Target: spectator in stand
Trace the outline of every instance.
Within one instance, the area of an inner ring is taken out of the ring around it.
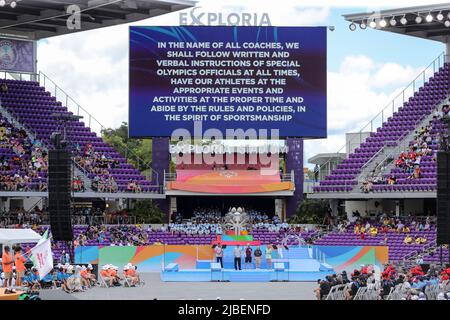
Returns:
[[[404,244],[411,244],[413,240],[411,236],[408,234],[407,234],[403,241]]]
[[[0,90],[2,94],[7,94],[9,89],[7,84],[6,83],[2,83],[0,87]]]

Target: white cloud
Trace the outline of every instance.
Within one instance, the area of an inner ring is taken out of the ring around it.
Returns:
[[[305,141],[305,164],[309,165],[306,160],[318,153],[336,152],[345,145],[345,132],[358,132],[365,126],[364,131],[376,130],[392,113],[390,103],[394,97],[420,73],[424,68],[415,68],[390,62],[386,63],[377,63],[367,56],[357,55],[355,56],[347,56],[340,65],[339,72],[328,72],[328,130],[330,134],[327,139]],[[372,126],[366,126],[375,116],[375,119]],[[400,101],[396,99],[396,107],[401,106]],[[381,115],[380,113],[385,106],[389,106]]]

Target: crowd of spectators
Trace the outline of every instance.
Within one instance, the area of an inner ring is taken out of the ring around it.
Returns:
[[[218,235],[222,234],[222,226],[218,223],[195,223],[189,222],[187,223],[170,223],[167,227],[163,226],[160,230],[170,232],[173,234],[177,234],[202,235],[216,234]]]
[[[115,169],[119,165],[119,161],[113,158],[107,153],[97,152],[92,144],[88,144],[82,149],[78,143],[73,150],[75,162],[87,172],[93,175],[91,187],[94,191],[112,193],[118,192],[118,184],[112,174],[110,174],[111,169]],[[127,184],[127,191],[135,193],[142,192],[142,188],[136,180],[130,179]]]
[[[223,220],[222,213],[220,209],[216,207],[203,208],[197,207],[199,208],[194,209],[193,214],[191,220],[191,222],[199,224],[204,223],[217,224],[223,222]]]
[[[383,271],[377,272],[373,265],[361,265],[359,269],[355,269],[349,277],[345,270],[340,274],[329,275],[318,281],[319,286],[315,291],[316,298],[319,300],[325,299],[333,287],[339,285],[345,285],[343,291],[345,300],[353,300],[361,287],[366,287],[371,290],[375,290],[378,300],[387,300],[395,286],[402,285],[401,300],[425,300],[429,299],[426,294],[426,287],[438,286],[440,292],[437,295],[437,300],[450,300],[450,292],[448,286],[448,282],[450,275],[450,268],[439,268],[431,264],[425,272],[419,264],[407,269],[389,264],[384,267]]]
[[[38,142],[31,139],[23,129],[15,127],[4,118],[0,118],[0,150],[6,150],[0,154],[0,189],[4,191],[45,191],[47,188],[47,178],[46,180],[48,157],[47,152],[42,148]]]
[[[148,232],[141,225],[125,225],[111,226],[107,227],[106,225],[92,225],[87,228],[85,232],[80,233],[74,240],[74,246],[84,246],[88,240],[93,240],[96,242],[101,243],[108,241],[113,246],[136,246],[148,244]]]
[[[14,209],[7,211],[4,210],[0,211],[0,227],[16,226],[17,227],[30,227],[34,225],[40,225],[44,219],[45,220],[47,215],[45,211],[40,209],[36,206],[31,210],[27,211],[22,207],[18,207]]]
[[[432,147],[433,144],[438,145],[440,150],[447,150],[449,141],[447,133],[442,134],[438,133],[433,137],[433,123],[432,121],[426,126],[422,127],[416,131],[413,139],[410,143],[408,149],[400,153],[400,154],[394,161],[395,167],[401,170],[400,172],[408,174],[408,179],[417,179],[421,177],[421,166],[420,166],[422,158],[426,156],[432,156],[432,159],[436,160],[436,153]],[[385,175],[385,166],[376,164],[375,168],[372,171],[365,179],[362,183],[361,188],[361,192],[368,193],[372,191],[373,185],[380,184],[385,184],[392,185],[397,183],[397,177],[393,174]],[[433,115],[433,121],[441,120],[449,114],[450,108],[447,104],[440,109],[437,107]]]
[[[380,234],[384,235],[384,241],[386,245],[388,240],[387,236],[388,232],[405,233],[404,244],[425,244],[428,240],[420,235],[412,236],[411,231],[424,231],[431,230],[435,223],[432,217],[428,216],[424,219],[413,219],[410,221],[406,222],[402,219],[398,217],[393,217],[386,214],[381,215],[379,219],[363,218],[362,219],[358,213],[358,217],[352,222],[346,218],[340,218],[334,226],[333,230],[342,233],[348,232],[351,227],[355,235],[363,240],[368,236],[375,237]]]

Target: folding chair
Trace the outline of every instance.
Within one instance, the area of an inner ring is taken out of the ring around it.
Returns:
[[[98,279],[100,283],[100,287],[110,288],[108,287],[110,287],[108,283],[103,277],[104,276],[99,275]]]

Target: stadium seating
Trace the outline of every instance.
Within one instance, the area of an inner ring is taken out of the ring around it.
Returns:
[[[388,240],[387,245],[389,248],[389,261],[394,262],[402,261],[406,257],[412,256],[416,253],[419,253],[423,251],[425,246],[436,241],[436,231],[434,228],[427,231],[411,231],[410,234],[412,238],[418,236],[426,238],[427,240],[426,244],[404,244],[405,233],[399,233],[392,231],[387,232],[387,236]],[[331,232],[319,239],[315,241],[315,245],[332,246],[382,246],[386,245],[384,242],[384,234],[380,232],[376,236],[366,235],[364,239],[354,233],[352,225],[348,227],[347,232]]]
[[[361,172],[364,165],[380,150],[385,146],[396,146],[398,142],[410,132],[416,129],[416,125],[428,115],[432,113],[436,107],[436,105],[448,95],[448,87],[450,71],[450,64],[446,64],[422,87],[396,112],[375,132],[372,132],[369,137],[332,171],[330,175],[326,176],[314,190],[317,192],[349,192],[358,184],[357,177]],[[428,180],[421,179],[411,184],[407,183],[402,183],[398,185],[398,190],[403,191],[428,191],[435,188],[435,180],[432,175],[435,174],[435,168],[431,163],[431,159],[424,159],[424,168],[427,168],[425,172],[424,178]],[[390,186],[379,186],[373,191],[389,191]]]
[[[46,189],[47,181],[47,167],[46,169],[47,158],[46,154],[42,152],[40,146],[29,138],[26,133],[13,125],[4,117],[0,116],[0,191],[42,191]]]
[[[0,93],[1,106],[11,114],[31,132],[35,135],[36,138],[49,148],[53,148],[50,138],[53,132],[65,129],[70,144],[75,151],[81,152],[91,145],[94,151],[100,155],[104,155],[109,159],[118,164],[113,167],[108,169],[108,175],[112,176],[117,184],[119,193],[128,191],[128,182],[133,181],[140,185],[142,192],[151,191],[153,192],[158,191],[158,187],[152,187],[150,181],[147,181],[143,175],[123,158],[117,151],[106,143],[86,126],[83,122],[76,120],[64,120],[63,122],[58,114],[66,116],[72,114],[59,102],[37,82],[13,80],[1,80],[0,84],[6,83],[9,91]],[[86,172],[90,179],[94,179],[97,174]]]
[[[384,176],[396,176],[396,184],[388,185],[385,178],[380,184],[373,185],[372,190],[373,192],[406,191],[432,191],[436,189],[437,164],[435,158],[431,155],[421,156],[420,167],[420,177],[418,178],[410,179],[411,174],[403,171],[399,168],[393,168],[390,173],[389,173]],[[439,146],[436,142],[438,133],[439,134],[443,135],[447,130],[446,124],[442,122],[442,120],[435,119],[431,121],[432,128],[431,135],[433,142],[431,148],[434,154],[439,148]]]

